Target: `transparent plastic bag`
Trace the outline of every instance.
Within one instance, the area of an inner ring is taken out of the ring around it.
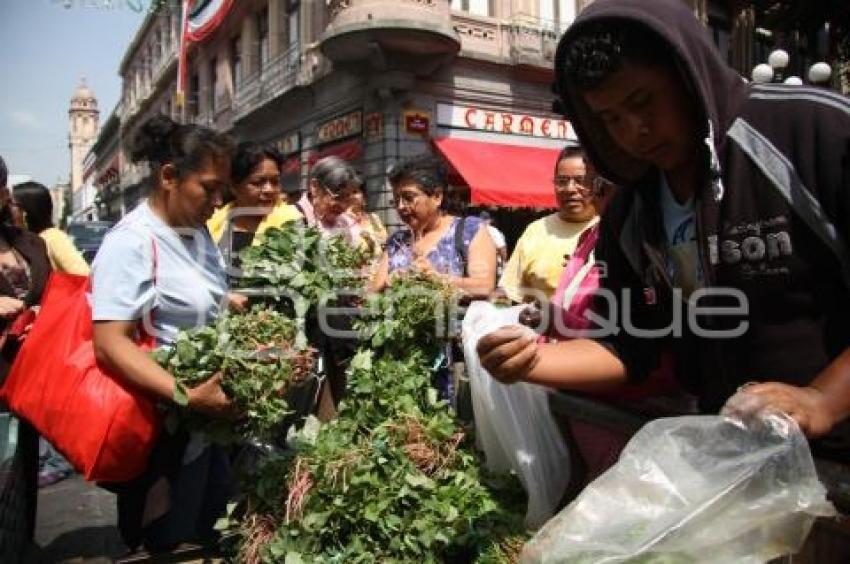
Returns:
[[[480,364],[476,349],[479,339],[502,326],[516,324],[523,306],[503,309],[486,302],[473,302],[468,309],[462,324],[464,350],[474,414],[476,440],[479,448],[484,452],[487,469],[496,472],[515,471],[527,493],[529,499],[525,525],[536,529],[545,523],[554,513],[569,480],[569,452],[549,409],[548,391],[543,387],[527,383],[503,384],[494,379]]]
[[[779,413],[762,413],[745,421],[725,416],[696,416],[661,419],[648,423],[629,442],[616,465],[588,486],[577,499],[543,527],[524,549],[521,562],[620,563],[759,563],[799,551],[816,517],[837,515],[818,479],[807,442],[794,421]]]

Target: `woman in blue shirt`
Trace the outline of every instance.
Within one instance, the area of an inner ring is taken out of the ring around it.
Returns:
[[[164,117],[157,117],[144,124],[137,135],[132,154],[133,161],[149,163],[151,194],[107,234],[92,268],[94,343],[97,358],[127,383],[161,400],[174,402],[211,415],[227,415],[231,405],[220,385],[221,374],[183,393],[173,377],[135,344],[139,330],[155,336],[158,346],[170,346],[180,330],[212,323],[227,303],[227,285],[223,259],[204,224],[221,203],[222,191],[229,179],[232,144],[228,138],[209,129],[192,125],[179,125]],[[144,542],[151,550],[166,549],[181,542],[210,538],[216,512],[223,508],[222,492],[228,490],[229,476],[225,455],[197,438],[164,434],[151,455],[148,471],[141,477],[119,488],[119,525],[126,544],[132,549]]]

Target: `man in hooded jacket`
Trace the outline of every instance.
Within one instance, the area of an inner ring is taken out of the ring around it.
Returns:
[[[678,381],[698,398],[701,411],[716,412],[743,386],[747,401],[735,404],[785,411],[797,421],[822,456],[850,460],[847,419],[850,414],[850,252],[850,101],[829,90],[797,86],[748,84],[721,60],[704,28],[682,0],[597,0],[578,17],[562,38],[555,58],[556,86],[564,111],[601,175],[623,186],[603,216],[596,256],[608,266],[595,307],[597,327],[595,336],[557,344],[539,344],[510,327],[485,336],[477,346],[484,367],[503,381],[525,380],[572,390],[597,390],[644,379],[658,364],[662,348],[672,346]]]

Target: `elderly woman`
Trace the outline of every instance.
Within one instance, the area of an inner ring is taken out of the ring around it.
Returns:
[[[397,232],[389,238],[386,249],[371,286],[374,291],[380,291],[386,286],[391,273],[414,267],[449,278],[452,284],[474,298],[486,296],[494,289],[497,250],[483,222],[477,217],[457,217],[446,212],[443,205],[448,182],[445,169],[439,160],[429,155],[418,155],[401,162],[389,172],[388,178],[392,187],[396,207],[401,218],[408,228]]]
[[[357,220],[348,211],[354,202],[363,178],[354,167],[344,160],[335,156],[328,156],[317,161],[310,173],[309,194],[316,227],[325,234],[343,234],[351,244],[359,244],[361,235]]]

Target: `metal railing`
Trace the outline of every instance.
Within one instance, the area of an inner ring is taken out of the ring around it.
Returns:
[[[301,48],[299,44],[294,44],[271,60],[260,70],[246,77],[240,84],[236,85],[236,92],[233,102],[233,109],[236,119],[240,118],[297,85],[301,64]]]
[[[518,13],[513,15],[507,26],[509,42],[510,55],[516,62],[551,61],[554,56],[560,36],[572,22],[554,21],[541,18],[528,14]]]

